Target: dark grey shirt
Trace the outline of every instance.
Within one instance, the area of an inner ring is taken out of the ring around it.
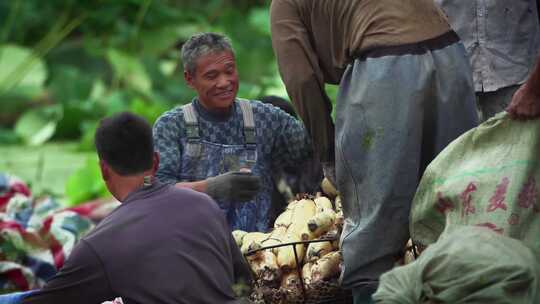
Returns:
[[[236,275],[245,270],[243,259],[233,239],[223,214],[215,202],[205,195],[188,189],[179,189],[172,186],[155,183],[154,185],[131,193],[122,205],[114,211],[91,232],[77,244],[60,272],[48,282],[44,288],[23,301],[25,303],[82,303],[97,304],[120,297],[127,303],[236,303],[232,287]]]
[[[434,0],[447,15],[452,26],[459,35],[467,50],[473,70],[476,92],[490,92],[509,86],[521,84],[525,81],[536,60],[540,45],[540,29],[537,6],[538,0]]]

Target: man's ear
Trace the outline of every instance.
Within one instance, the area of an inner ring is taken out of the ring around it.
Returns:
[[[103,160],[100,160],[99,163],[101,174],[104,181],[108,181],[109,180],[111,175],[110,168]]]
[[[194,79],[193,75],[192,75],[186,70],[184,70],[184,78],[186,83],[190,88],[194,89]]]
[[[155,175],[159,167],[160,157],[158,152],[154,152],[153,157],[152,175],[152,176],[156,176]]]

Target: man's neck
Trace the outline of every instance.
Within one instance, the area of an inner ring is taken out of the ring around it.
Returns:
[[[113,195],[115,198],[121,202],[124,202],[129,195],[133,192],[138,190],[143,187],[145,182],[144,177],[146,176],[150,176],[150,172],[147,173],[133,176],[117,176],[117,180],[115,184],[115,187]]]
[[[198,99],[195,104],[197,109],[202,117],[208,120],[213,121],[220,122],[227,121],[230,117],[232,113],[233,109],[234,103],[229,108],[219,109],[209,109],[202,104]]]

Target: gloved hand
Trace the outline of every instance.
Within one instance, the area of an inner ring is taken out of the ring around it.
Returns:
[[[249,201],[255,197],[260,188],[260,177],[254,175],[250,172],[232,171],[234,172],[229,172],[213,177],[207,178],[207,194],[217,200],[227,200],[241,202]]]

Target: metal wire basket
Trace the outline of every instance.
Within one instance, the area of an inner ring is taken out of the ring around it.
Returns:
[[[277,290],[273,290],[260,285],[256,274],[254,272],[255,292],[262,294],[252,298],[253,302],[259,304],[289,303],[308,304],[322,304],[326,303],[343,304],[348,304],[353,303],[352,292],[341,288],[337,279],[330,281],[322,281],[309,286],[305,286],[302,274],[302,268],[296,246],[302,243],[306,248],[310,243],[325,242],[334,242],[338,238],[325,238],[316,240],[292,242],[258,248],[247,252],[244,256],[248,257],[264,250],[287,246],[292,246],[296,264],[296,271],[300,280],[301,294],[283,295]]]

